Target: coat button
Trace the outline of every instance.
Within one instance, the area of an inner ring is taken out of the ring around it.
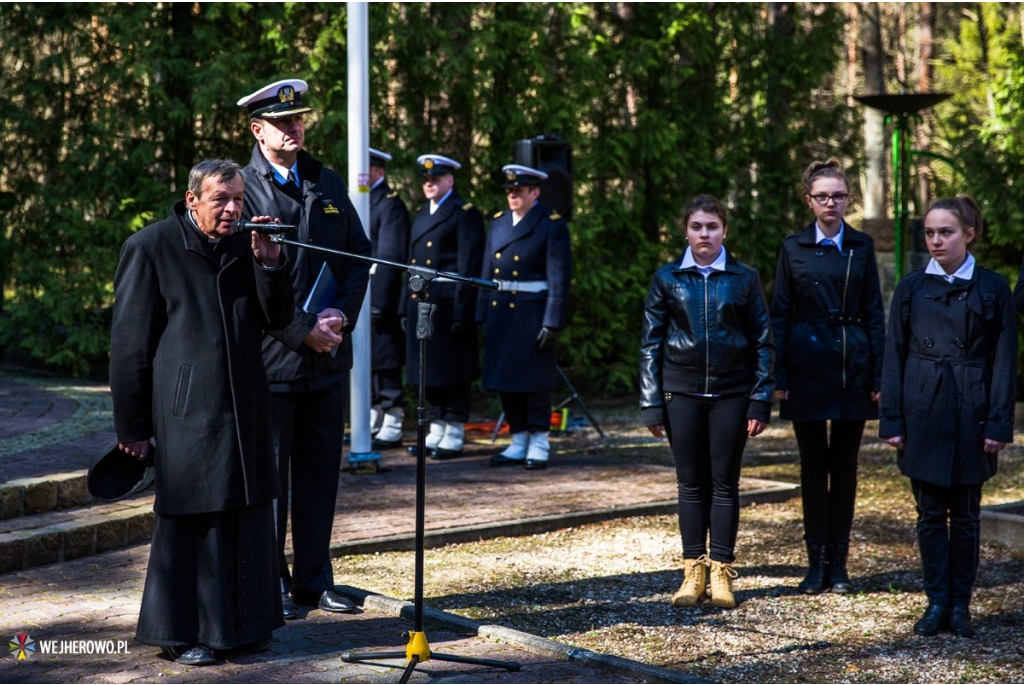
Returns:
[[[521,260],[520,259],[519,255],[515,255],[513,258],[513,260],[517,262]]]
[[[519,276],[519,272],[514,270],[512,273],[513,278],[514,277],[518,277]]]
[[[425,262],[426,266],[430,266],[431,264],[431,260],[429,259],[428,258]]]
[[[501,259],[501,254],[500,252],[496,252],[494,256],[496,260],[497,259]]]
[[[500,273],[500,268],[495,268],[494,270],[494,274],[497,275]]]
[[[928,348],[933,348],[935,343],[934,340],[930,338],[926,338],[924,341],[924,345]]]
[[[812,279],[811,282],[812,285],[818,285],[819,283],[820,282],[816,279]]]
[[[516,306],[514,302],[512,302],[508,304],[510,309],[515,309],[515,305]]]
[[[956,338],[955,343],[956,347],[960,349],[964,349],[966,345],[965,341],[961,338]]]
[[[961,292],[958,298],[958,299],[963,300],[965,300],[967,297],[967,293],[965,292]]]
[[[428,241],[426,244],[427,249],[432,247],[432,241]]]
[[[492,300],[492,306],[496,306],[498,305],[498,301],[496,300]]]
[[[414,257],[411,261],[412,264],[416,264],[417,262],[417,261]]]

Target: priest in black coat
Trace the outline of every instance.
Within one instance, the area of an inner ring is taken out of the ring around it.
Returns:
[[[282,249],[261,233],[233,233],[233,222],[241,217],[245,184],[237,163],[207,159],[192,168],[184,201],[175,204],[169,217],[134,234],[124,244],[116,274],[110,357],[110,379],[116,432],[123,451],[144,460],[156,442],[156,519],[136,641],[162,647],[167,655],[188,666],[216,663],[215,650],[227,650],[263,644],[282,623],[272,505],[278,491],[270,421],[270,397],[261,352],[263,330],[286,326],[292,315],[292,293]],[[252,221],[269,222],[270,216],[257,216]]]

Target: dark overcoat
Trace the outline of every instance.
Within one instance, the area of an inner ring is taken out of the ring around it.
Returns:
[[[400,269],[377,264],[371,283],[371,306],[381,311],[381,323],[373,327],[371,336],[372,364],[373,370],[396,369],[405,364],[405,334],[401,329],[399,318],[405,313],[401,296],[406,272]],[[373,257],[404,264],[408,254],[410,223],[408,209],[396,192],[384,181],[370,191],[370,237]]]
[[[370,266],[367,262],[285,244],[282,249],[292,267],[290,273],[295,296],[294,317],[287,327],[269,332],[264,340],[263,348],[268,377],[274,392],[302,391],[331,386],[343,380],[353,361],[350,333],[355,327],[365,294]],[[264,215],[280,218],[281,223],[297,225],[297,230],[285,237],[297,242],[368,256],[371,252],[370,242],[349,199],[347,188],[339,175],[303,150],[297,158],[301,189],[292,184],[280,184],[275,180],[272,169],[256,144],[248,165],[242,169],[245,185],[245,217]],[[316,312],[305,312],[302,308],[326,261],[338,285],[332,306],[347,315],[348,321],[342,331],[344,340],[333,353],[317,353],[303,343],[317,322]]]
[[[433,335],[427,344],[427,386],[442,386],[468,383],[477,379],[480,371],[478,337],[474,323],[477,288],[460,282],[433,280],[428,287],[429,301],[437,305],[433,319]],[[483,215],[454,191],[432,216],[427,203],[414,216],[410,238],[409,264],[476,278],[480,272],[485,236]],[[419,342],[416,337],[418,294],[409,292],[406,284],[405,292],[407,343],[407,382],[413,385],[419,384]],[[463,325],[459,335],[452,332],[453,321]]]
[[[771,306],[772,324],[776,349],[776,389],[789,391],[789,400],[781,403],[780,418],[801,421],[840,419],[865,420],[877,418],[877,404],[871,400],[871,393],[880,389],[885,330],[884,312],[873,241],[869,236],[845,224],[841,252],[834,246],[815,245],[815,225],[811,224],[802,231],[785,238],[778,260]]]
[[[905,436],[905,448],[897,457],[901,473],[911,478],[947,487],[956,484],[980,484],[996,474],[997,455],[983,453],[984,438],[1009,443],[1013,441],[1017,343],[1017,322],[1013,296],[1005,277],[976,265],[972,279],[951,284],[940,277],[917,270],[901,279],[892,300],[883,378],[879,433],[881,437]]]
[[[272,271],[256,266],[247,233],[224,237],[213,251],[185,215],[185,202],[178,202],[169,218],[140,230],[124,243],[114,281],[115,292],[110,355],[110,378],[116,434],[123,443],[154,439],[157,445],[155,513],[164,516],[215,512],[267,502],[277,496],[277,474],[270,420],[270,398],[260,348],[263,329],[284,327],[291,317],[292,294],[285,265]]]
[[[567,225],[560,215],[538,203],[513,227],[511,211],[502,212],[492,221],[485,249],[481,278],[506,282],[547,282],[547,288],[539,292],[520,291],[508,284],[498,291],[482,291],[477,304],[477,320],[484,324],[484,342],[482,384],[486,390],[510,392],[534,392],[550,390],[555,380],[556,346],[552,344],[542,351],[538,349],[537,336],[542,326],[560,330],[565,327],[572,272],[571,240]]]

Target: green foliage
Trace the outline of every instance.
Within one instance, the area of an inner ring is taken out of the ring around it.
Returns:
[[[574,271],[571,323],[561,338],[562,364],[586,385],[615,390],[633,389],[642,304],[651,273],[684,249],[677,222],[689,197],[707,191],[727,200],[732,210],[729,249],[760,269],[769,288],[780,239],[809,220],[798,191],[800,172],[808,160],[836,155],[856,167],[860,129],[834,84],[844,27],[843,7],[825,3],[546,3],[370,3],[371,142],[395,156],[388,175],[413,209],[421,203],[415,157],[428,151],[449,154],[463,162],[459,190],[489,214],[505,206],[496,175],[519,138],[556,133],[574,145]],[[0,340],[6,353],[79,374],[101,375],[105,368],[112,279],[121,242],[132,232],[165,213],[184,188],[188,168],[200,158],[214,156],[248,161],[253,142],[236,99],[271,80],[298,74],[311,84],[307,145],[313,153],[344,173],[347,167],[347,16],[345,6],[332,3],[131,3],[45,4],[0,4],[0,82],[9,102],[4,163],[0,179],[6,231],[0,236],[0,277],[4,285]],[[999,27],[1003,49],[992,63],[990,83],[998,115],[991,118],[965,102],[949,137],[993,177],[1019,178],[1021,57]],[[990,184],[984,200],[995,207],[992,245],[1011,244],[1019,210],[1006,183]],[[967,46],[960,60],[975,60]]]

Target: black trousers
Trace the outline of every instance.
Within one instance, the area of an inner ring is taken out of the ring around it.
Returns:
[[[550,430],[551,418],[551,390],[546,390],[537,392],[499,392],[506,420],[512,433],[527,432],[546,432]]]
[[[401,368],[373,370],[371,380],[371,400],[373,405],[379,405],[384,411],[397,407],[403,407],[404,386]]]
[[[982,484],[960,484],[947,487],[912,479],[911,484],[917,508],[917,534],[922,563],[924,589],[930,604],[969,606],[980,558],[980,508]]]
[[[800,453],[801,471],[801,486],[805,540],[808,545],[848,544],[853,521],[857,482],[857,462],[865,421],[836,419],[831,421],[831,437],[826,421],[792,421]]]
[[[668,423],[666,427],[675,462],[678,487],[678,515],[684,558],[694,559],[708,553],[712,560],[728,563],[735,561],[734,551],[739,521],[739,484],[741,461],[747,437],[747,415],[749,400],[745,396],[727,398],[709,399],[673,394],[666,406]],[[707,542],[710,534],[710,547]]]
[[[281,496],[276,502],[276,517],[278,536],[278,550],[282,591],[290,591],[300,603],[313,604],[324,590],[333,589],[334,583],[329,550],[337,497],[348,387],[348,378],[346,373],[343,382],[325,389],[288,393],[272,393],[274,439],[277,449]],[[293,558],[291,574],[285,556],[285,535],[290,505]]]
[[[453,385],[437,386],[426,386],[425,391],[426,398],[430,406],[426,411],[426,417],[430,420],[435,420],[457,422],[464,422],[468,420],[471,408],[471,383],[462,383]]]
[[[268,502],[250,507],[206,514],[156,517],[139,618],[135,639],[141,643],[165,647],[186,647],[201,643],[215,649],[228,650],[260,643],[270,638],[274,629],[283,625],[272,504]]]

